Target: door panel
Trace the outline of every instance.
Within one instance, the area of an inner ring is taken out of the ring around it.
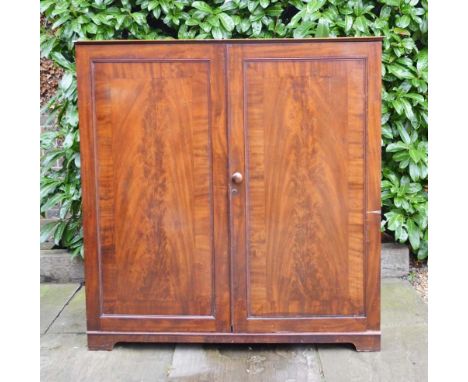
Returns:
[[[358,315],[363,313],[363,294],[364,166],[364,131],[363,114],[365,110],[364,97],[364,66],[362,60],[314,60],[304,61],[251,62],[246,65],[246,95],[245,104],[247,116],[246,147],[247,154],[246,171],[248,175],[246,186],[246,201],[248,273],[249,316]]]
[[[87,272],[98,278],[100,292],[98,297],[99,327],[106,330],[134,330],[229,331],[229,303],[226,201],[226,156],[223,71],[224,65],[223,49],[213,46],[202,47],[162,46],[145,49],[127,46],[123,49],[112,47],[99,52],[98,59],[92,59],[93,51],[88,51],[91,80],[93,129],[83,139],[94,140],[95,162],[87,167],[84,176],[90,176],[89,168],[93,165],[96,191],[96,213],[98,249],[97,262],[89,261]]]
[[[236,331],[311,331],[362,330],[366,328],[367,211],[366,168],[366,137],[368,81],[367,66],[370,49],[365,44],[350,52],[345,43],[340,46],[324,43],[305,46],[289,44],[286,51],[277,46],[230,46],[229,51],[229,124],[230,171],[244,171],[245,179],[242,185],[231,185],[231,218],[234,285],[234,327]]]
[[[211,172],[211,148],[209,144],[208,86],[207,65],[203,63],[99,63],[95,65],[95,87],[99,189],[101,239],[112,244],[102,249],[103,314],[173,315],[212,315],[214,311],[213,290],[212,247],[213,231],[212,220],[213,208]]]

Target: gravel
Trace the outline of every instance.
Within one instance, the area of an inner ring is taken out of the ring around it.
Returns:
[[[409,275],[406,278],[413,286],[424,301],[424,302],[428,303],[428,268],[427,263],[424,264],[418,263],[414,264],[411,264],[410,271]]]

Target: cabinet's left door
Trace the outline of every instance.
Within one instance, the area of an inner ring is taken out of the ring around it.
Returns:
[[[224,48],[213,44],[147,43],[84,43],[77,45],[77,62],[81,150],[87,308],[88,331],[189,332],[224,332],[230,330],[230,315],[226,169],[227,165],[224,66]]]

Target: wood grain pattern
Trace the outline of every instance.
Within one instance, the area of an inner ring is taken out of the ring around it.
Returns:
[[[109,349],[117,342],[352,342],[359,351],[380,349],[380,82],[381,38],[356,39],[250,40],[203,41],[83,42],[76,44],[81,144],[88,340],[90,349]],[[237,171],[243,176],[230,179]]]
[[[380,330],[380,314],[381,250],[380,230],[381,216],[381,130],[380,126],[381,116],[381,50],[381,43],[369,44],[368,65],[368,83],[366,153],[367,158],[366,165],[367,214],[366,229],[366,271],[365,275],[366,285],[366,310],[367,322],[369,330]]]
[[[308,60],[246,62],[244,75],[246,124],[247,190],[247,236],[249,316],[278,316],[363,315],[364,177],[365,60],[318,59]]]
[[[97,132],[98,173],[101,237],[103,314],[163,315],[213,315],[213,238],[212,215],[213,211],[211,170],[211,149],[209,145],[209,66],[205,63],[167,62],[95,63],[94,73]]]

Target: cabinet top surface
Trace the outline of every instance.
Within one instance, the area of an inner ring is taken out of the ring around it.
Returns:
[[[263,44],[274,43],[306,43],[329,42],[379,42],[383,40],[383,36],[367,36],[363,37],[340,37],[318,38],[309,38],[299,39],[289,38],[267,39],[207,39],[203,40],[191,39],[171,39],[149,40],[90,40],[76,41],[74,45],[105,45],[128,44],[254,44],[259,43]]]

